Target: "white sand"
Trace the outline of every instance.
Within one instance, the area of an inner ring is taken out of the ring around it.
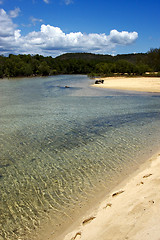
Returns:
[[[95,210],[89,215],[85,217],[81,220],[81,224],[73,231],[67,234],[63,239],[66,240],[112,240],[160,240],[160,154],[155,156],[140,167],[138,171],[129,177],[122,183],[112,192],[111,192],[99,206],[97,210]],[[114,196],[112,195],[115,193],[119,193]]]
[[[149,92],[160,92],[160,78],[156,77],[118,77],[109,77],[105,78],[100,78],[104,80],[104,83],[102,84],[94,84],[93,86],[97,87],[113,89],[124,90],[138,91]]]

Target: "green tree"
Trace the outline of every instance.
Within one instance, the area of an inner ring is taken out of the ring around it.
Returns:
[[[49,67],[45,61],[43,61],[39,66],[38,71],[40,75],[44,76],[48,76],[50,74],[50,70]]]
[[[33,73],[32,69],[31,64],[25,64],[25,66],[23,68],[23,72],[24,76],[29,76],[33,75]]]
[[[149,66],[145,64],[139,64],[136,66],[136,70],[135,71],[137,75],[141,75],[148,71],[149,70]]]
[[[3,78],[3,72],[1,64],[0,67],[0,78]]]
[[[106,74],[111,73],[111,66],[107,63],[101,62],[103,63],[100,63],[96,64],[96,68],[95,68],[97,73],[101,73]]]

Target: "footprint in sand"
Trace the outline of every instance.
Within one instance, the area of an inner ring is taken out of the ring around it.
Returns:
[[[107,207],[111,207],[112,205],[112,203],[107,203],[105,207],[103,208],[106,209]]]
[[[112,197],[114,197],[124,192],[124,190],[121,190],[112,194]]]
[[[77,240],[81,238],[81,232],[77,232],[73,238],[70,240]]]
[[[88,223],[89,223],[97,217],[95,217],[92,216],[88,218],[83,221],[82,224],[84,225]],[[73,238],[70,239],[73,240],[77,240],[81,239],[81,234],[82,236],[81,232],[77,232]]]
[[[90,217],[84,220],[82,223],[84,225],[90,222],[96,218],[97,217],[92,217],[94,216]]]
[[[145,175],[144,174],[143,178],[147,178],[151,176],[153,174],[150,173]]]
[[[144,183],[142,180],[141,182],[137,184],[137,186],[145,184]]]

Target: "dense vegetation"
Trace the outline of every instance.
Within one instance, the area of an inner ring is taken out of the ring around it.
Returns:
[[[160,48],[158,49],[152,49],[146,53],[118,55],[117,56],[105,55],[99,55],[87,53],[67,53],[55,58],[49,57],[44,57],[40,55],[15,55],[11,54],[7,57],[3,56],[0,56],[0,78],[7,77],[35,76],[45,76],[59,74],[79,74],[100,75],[107,75],[105,76],[116,74],[142,75],[146,72],[160,72]]]

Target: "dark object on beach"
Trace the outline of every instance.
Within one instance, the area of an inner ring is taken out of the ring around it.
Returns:
[[[105,207],[104,208],[104,209],[108,207],[111,207],[113,205],[111,203],[107,203]]]
[[[142,184],[144,184],[144,183],[142,180],[141,182],[136,185],[138,186]]]
[[[82,223],[83,224],[85,224],[93,220],[94,219],[96,218],[94,217],[89,217],[89,218],[84,220]]]
[[[97,80],[96,79],[95,84],[101,84],[102,83],[103,85],[104,81],[105,80]]]
[[[76,236],[81,236],[81,232],[77,232],[76,235],[70,240],[74,240],[78,237]]]
[[[143,176],[143,178],[147,178],[151,176],[153,174],[147,174]]]
[[[122,190],[120,191],[119,191],[115,193],[112,194],[112,197],[117,196],[119,194],[123,193],[125,191]]]
[[[69,86],[65,86],[65,88],[69,88]]]

